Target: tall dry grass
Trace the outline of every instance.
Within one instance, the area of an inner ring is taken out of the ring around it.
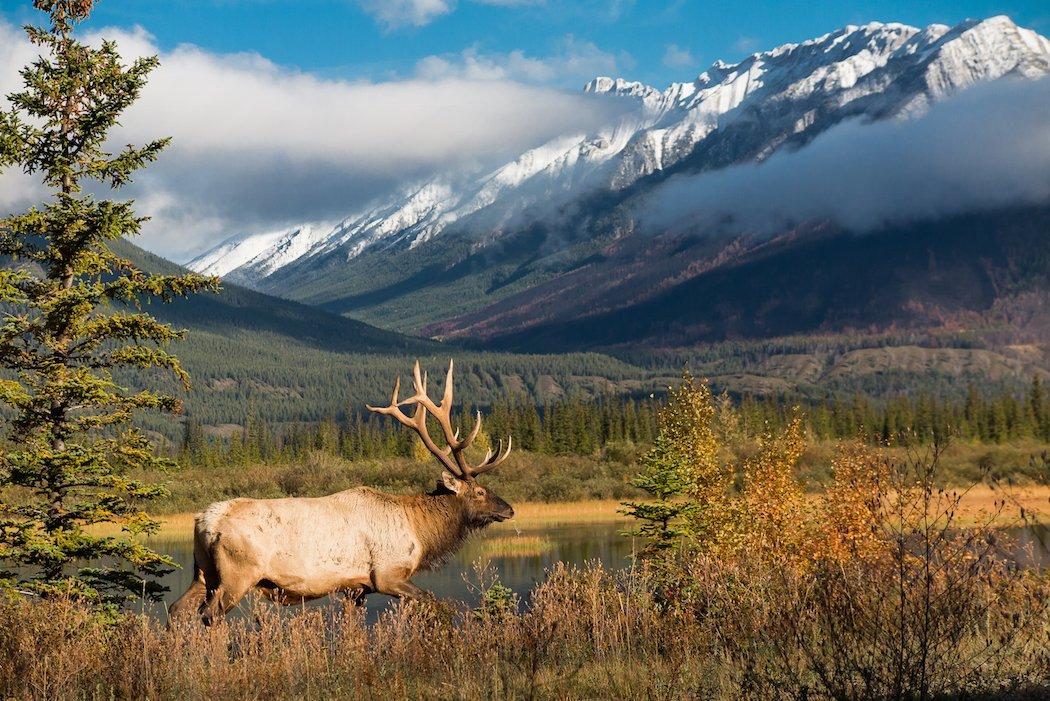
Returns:
[[[488,597],[482,610],[461,610],[442,602],[404,604],[369,626],[358,608],[280,611],[259,603],[251,615],[212,626],[186,625],[170,630],[150,616],[130,615],[109,626],[74,602],[11,599],[0,601],[0,697],[22,699],[122,698],[180,699],[401,698],[483,699],[894,698],[1014,698],[1050,690],[1050,622],[1047,612],[1050,588],[1040,574],[1010,567],[1006,559],[984,557],[981,564],[943,549],[927,560],[913,548],[907,556],[828,563],[806,573],[697,556],[681,563],[685,586],[669,604],[664,584],[643,571],[555,567],[522,604],[501,596]]]

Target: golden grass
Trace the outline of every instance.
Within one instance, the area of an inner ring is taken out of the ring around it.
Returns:
[[[496,530],[509,530],[570,525],[602,524],[622,522],[627,519],[617,511],[621,508],[620,502],[615,500],[591,500],[587,501],[546,503],[542,502],[527,502],[515,505],[515,518],[510,521],[494,525]]]
[[[472,561],[478,558],[484,559],[504,557],[529,557],[541,555],[548,552],[554,548],[554,542],[548,538],[538,535],[500,535],[477,540],[469,543],[461,558],[467,561]]]
[[[966,491],[960,503],[960,509],[956,516],[957,524],[962,527],[986,523],[994,516],[993,525],[1005,526],[1020,525],[1020,509],[1023,508],[1028,521],[1045,525],[1050,523],[1050,486],[1031,486],[1002,489],[994,489],[981,483]],[[954,490],[948,489],[949,495]]]
[[[833,563],[818,572],[822,586],[812,587],[813,575],[749,557],[737,562],[697,558],[670,570],[617,572],[598,566],[553,568],[526,597],[530,605],[518,609],[502,590],[482,586],[483,604],[471,610],[443,601],[416,601],[397,606],[369,624],[362,609],[348,606],[340,616],[321,608],[280,611],[260,601],[247,605],[246,614],[206,627],[192,621],[168,626],[165,620],[129,612],[110,626],[88,608],[67,600],[0,596],[0,698],[48,701],[55,699],[331,699],[597,699],[884,698],[1044,698],[1047,681],[1050,590],[1046,581],[1006,566],[979,568],[947,540],[935,539],[927,556]],[[668,606],[667,590],[674,592],[674,606]]]
[[[934,498],[931,505],[935,510],[944,507],[956,496],[961,496],[958,509],[953,513],[952,522],[955,528],[967,528],[977,526],[1005,528],[1037,524],[1050,525],[1050,486],[1031,486],[995,489],[985,484],[979,484],[969,488],[947,487],[943,490],[943,499]],[[815,499],[819,495],[811,494],[808,498]],[[1023,520],[1020,511],[1023,507],[1024,513]]]

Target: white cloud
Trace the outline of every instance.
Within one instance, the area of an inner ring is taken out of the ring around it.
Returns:
[[[747,54],[753,53],[760,43],[758,38],[750,36],[739,36],[732,45],[734,50],[740,53]]]
[[[454,0],[359,0],[360,7],[386,29],[391,30],[407,26],[420,27],[429,23],[438,17],[452,12],[455,5]]]
[[[668,67],[676,68],[683,67],[695,67],[698,63],[698,59],[693,55],[689,49],[680,47],[675,43],[667,45],[663,58],[663,64]]]
[[[274,229],[303,222],[338,219],[409,181],[454,169],[490,166],[563,133],[592,130],[618,114],[621,107],[588,96],[481,75],[449,75],[379,83],[334,81],[282,68],[255,54],[219,55],[186,45],[164,54],[140,101],[127,112],[113,143],[140,143],[159,136],[174,136],[174,144],[123,193],[139,199],[139,212],[153,216],[141,243],[162,254],[182,260],[236,232]],[[19,31],[0,20],[0,95],[19,87],[17,69],[35,55]],[[40,194],[31,181],[10,171],[0,176],[0,215],[23,208]],[[104,30],[103,35],[115,38],[126,57],[157,52],[147,32]]]
[[[571,34],[561,40],[556,51],[545,57],[529,56],[520,50],[503,53],[483,53],[473,46],[459,53],[427,56],[416,63],[416,78],[424,80],[464,79],[469,80],[519,81],[527,83],[552,83],[575,86],[597,75],[615,74],[620,72],[621,64],[630,62],[629,56],[619,56],[603,51],[591,42],[577,40]]]
[[[886,225],[1018,204],[1036,204],[1050,202],[1050,117],[1044,106],[1050,103],[1050,78],[1036,81],[1005,81],[978,86],[932,107],[926,116],[909,121],[866,124],[858,121],[837,125],[796,152],[778,152],[761,164],[738,166],[715,172],[673,177],[650,196],[641,215],[647,226],[655,231],[671,226],[712,231],[723,229],[771,234],[803,221],[831,220],[860,233]]]
[[[439,17],[454,12],[456,5],[456,0],[356,0],[362,10],[374,18],[385,30],[390,31],[405,27],[423,27]],[[478,4],[506,7],[518,7],[545,4],[546,0],[472,0]]]

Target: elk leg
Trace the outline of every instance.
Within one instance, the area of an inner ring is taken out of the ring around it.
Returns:
[[[190,611],[198,612],[203,605],[207,596],[207,588],[203,570],[198,569],[196,576],[184,594],[169,607],[168,612],[170,621],[174,621],[186,616]]]
[[[224,580],[217,589],[211,592],[208,602],[202,614],[202,620],[207,625],[222,617],[240,601],[254,585],[241,582],[229,582]]]
[[[209,586],[208,599],[201,617],[205,624],[209,624],[216,619],[223,616],[239,602],[260,581],[257,575],[250,576],[230,562],[228,556],[219,545],[212,553],[212,559],[217,580],[217,586],[213,587]]]
[[[364,605],[365,597],[372,591],[369,587],[363,585],[356,587],[348,588],[343,591],[344,596],[347,602],[355,606]]]
[[[377,571],[374,576],[375,586],[376,591],[393,597],[409,599],[433,598],[431,594],[415,585],[408,579],[409,571],[405,568],[394,568],[387,570]]]

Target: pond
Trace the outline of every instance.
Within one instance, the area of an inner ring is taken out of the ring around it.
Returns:
[[[488,582],[495,578],[523,598],[542,579],[549,568],[560,562],[570,565],[582,565],[595,562],[614,569],[630,566],[633,550],[639,546],[637,540],[621,535],[625,524],[608,523],[604,524],[562,525],[516,531],[508,528],[492,529],[476,535],[466,542],[453,560],[439,570],[421,573],[413,578],[413,582],[441,598],[459,601],[472,605],[477,603],[477,587],[480,569]],[[170,590],[165,596],[165,606],[176,599],[188,588],[193,576],[192,541],[158,541],[152,544],[155,549],[172,557],[181,567],[161,580]],[[368,617],[373,620],[393,602],[392,598],[374,593],[365,600]],[[311,602],[307,606],[330,605],[334,603],[330,597]],[[157,606],[150,608],[155,615],[163,615],[163,609]]]
[[[621,535],[623,523],[605,523],[549,526],[531,529],[494,528],[474,536],[463,546],[455,558],[440,570],[422,573],[413,579],[416,584],[440,597],[474,605],[478,602],[479,569],[488,582],[494,577],[523,598],[544,578],[546,572],[555,564],[580,565],[596,562],[613,569],[629,567],[640,541]],[[1050,567],[1050,531],[1044,526],[1037,529],[1010,529],[1006,531],[1018,564],[1025,567]],[[161,581],[169,588],[164,604],[172,603],[188,586],[193,576],[192,542],[186,541],[163,541],[152,544],[156,549],[173,557],[180,567]],[[384,595],[374,594],[366,599],[367,618],[374,620],[395,601]],[[340,605],[330,597],[306,604],[310,606]],[[149,609],[155,615],[164,617],[164,608],[154,606]]]

